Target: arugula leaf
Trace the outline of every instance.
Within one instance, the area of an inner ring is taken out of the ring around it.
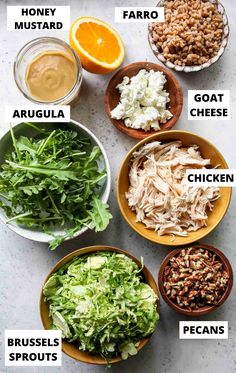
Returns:
[[[32,143],[32,142],[29,138],[21,136],[16,142],[17,148],[18,146],[19,151],[26,151],[32,154],[33,155],[35,155],[36,152],[38,147],[35,143]]]
[[[38,164],[30,164],[30,162],[27,166],[20,164],[15,163],[7,160],[6,162],[14,169],[18,169],[31,172],[31,173],[35,173],[44,174],[50,176],[55,176],[59,179],[64,180],[70,179],[77,180],[78,173],[75,173],[77,172],[71,170],[65,169],[56,168],[55,166],[51,167]]]
[[[109,221],[112,217],[111,213],[109,212],[109,208],[108,204],[103,203],[97,196],[94,196],[92,202],[91,201],[92,210],[88,212],[92,220],[90,224],[90,228],[95,229],[96,232],[105,230],[107,226],[109,223]]]
[[[38,229],[55,237],[50,244],[50,248],[54,249],[67,238],[72,237],[76,232],[84,227],[89,227],[98,231],[105,230],[112,216],[108,209],[108,205],[103,203],[100,199],[100,191],[106,177],[106,172],[100,169],[99,164],[101,153],[99,147],[93,145],[89,138],[82,138],[76,131],[57,129],[50,132],[43,130],[35,125],[26,123],[39,132],[35,138],[21,136],[17,139],[11,127],[11,135],[13,143],[13,151],[8,154],[4,163],[0,168],[0,206],[5,212],[9,222],[13,221],[27,228]],[[65,228],[65,234],[61,236],[54,236],[54,230],[61,227]]]

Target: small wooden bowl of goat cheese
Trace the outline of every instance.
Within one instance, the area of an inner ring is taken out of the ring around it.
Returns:
[[[178,80],[165,68],[157,64],[149,62],[135,62],[120,69],[111,79],[107,87],[105,98],[105,103],[106,111],[113,125],[122,132],[133,138],[142,139],[152,134],[162,131],[170,130],[175,124],[179,118],[182,111],[183,103],[183,94]]]

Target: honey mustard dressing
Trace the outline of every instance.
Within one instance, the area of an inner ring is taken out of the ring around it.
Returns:
[[[51,102],[62,98],[70,92],[76,82],[77,76],[77,64],[65,52],[59,51],[47,51],[37,56],[28,66],[26,73],[26,83],[31,94],[37,100],[45,102]]]

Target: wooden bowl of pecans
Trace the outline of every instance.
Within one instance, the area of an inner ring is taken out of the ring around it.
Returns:
[[[223,54],[227,44],[229,35],[229,30],[228,21],[224,6],[217,0],[191,0],[187,1],[183,0],[160,0],[156,6],[165,6],[165,22],[161,23],[150,23],[148,27],[148,41],[153,52],[158,59],[169,68],[173,69],[179,72],[195,72],[207,68],[217,61]]]
[[[228,260],[220,250],[212,246],[205,244],[201,244],[175,249],[166,256],[160,267],[158,279],[159,290],[165,302],[173,309],[179,313],[189,316],[200,316],[205,315],[214,311],[226,301],[231,291],[233,284],[233,273],[232,268]]]

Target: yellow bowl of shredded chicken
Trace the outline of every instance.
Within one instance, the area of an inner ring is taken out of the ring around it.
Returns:
[[[149,240],[159,244],[174,246],[189,244],[201,239],[214,230],[224,217],[229,206],[231,195],[231,187],[203,186],[193,186],[186,183],[187,170],[192,169],[202,170],[212,168],[227,169],[228,165],[222,155],[213,144],[204,138],[192,133],[184,131],[169,131],[153,135],[141,141],[130,150],[123,162],[117,180],[117,198],[122,215],[130,226],[139,234]]]

